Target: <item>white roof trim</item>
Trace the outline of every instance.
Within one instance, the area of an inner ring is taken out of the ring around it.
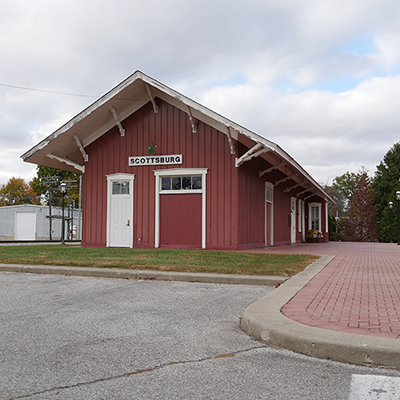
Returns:
[[[186,113],[191,109],[191,118],[201,119],[197,116],[204,116],[227,128],[219,130],[229,137],[230,130],[236,132],[237,136],[242,135],[263,146],[266,150],[270,150],[278,155],[295,169],[316,187],[323,197],[327,199],[332,200],[328,194],[294,159],[275,143],[243,127],[185,96],[139,71],[137,71],[122,82],[97,100],[68,122],[21,156],[23,160],[29,162],[29,158],[46,147],[53,141],[65,133],[70,133],[75,125],[88,117],[103,105],[114,99],[118,99],[118,94],[138,80],[142,81],[150,92],[152,96],[161,98],[166,101],[174,101],[174,104],[178,104],[180,109]],[[80,139],[84,147],[87,146],[116,125],[116,121],[112,118],[99,129],[84,139]],[[149,94],[146,99],[135,100],[133,106],[118,113],[119,120],[121,121],[137,110],[149,101]]]

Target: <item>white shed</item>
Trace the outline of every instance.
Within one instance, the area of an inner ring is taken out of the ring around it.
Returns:
[[[10,241],[14,240],[19,241],[51,240],[59,240],[61,237],[62,209],[58,207],[52,207],[51,211],[52,215],[51,224],[51,236],[50,233],[50,228],[49,207],[38,205],[25,204],[21,205],[0,207],[0,241]],[[65,228],[65,239],[80,239],[80,219],[79,210],[74,209],[69,218],[67,209],[64,210]],[[68,226],[70,227],[70,236],[68,236]],[[68,221],[71,223],[68,225]]]

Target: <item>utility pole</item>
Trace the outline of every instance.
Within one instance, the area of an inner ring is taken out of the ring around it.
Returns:
[[[68,196],[68,204],[67,202],[68,210],[68,214],[67,219],[68,223],[68,227],[70,227],[70,211],[69,213],[70,193],[71,189],[77,186],[76,180],[70,179],[63,180],[57,175],[50,176],[41,178],[41,184],[47,187],[48,196],[49,216],[48,215],[49,221],[49,238],[51,241],[53,237],[52,232],[53,225],[52,222],[53,218],[60,218],[57,216],[52,214],[52,203],[54,191],[60,191],[61,182],[65,183],[65,188],[66,192],[63,197],[63,202],[65,194],[69,195]],[[69,228],[67,237],[69,237]]]

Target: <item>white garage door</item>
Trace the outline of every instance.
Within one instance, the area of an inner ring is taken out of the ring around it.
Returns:
[[[36,213],[29,213],[22,212],[16,213],[15,230],[15,240],[36,240]]]

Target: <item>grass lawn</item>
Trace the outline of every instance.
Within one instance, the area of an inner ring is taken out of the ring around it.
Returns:
[[[163,249],[138,249],[116,248],[89,248],[67,245],[35,245],[31,246],[0,246],[0,263],[11,264],[28,264],[51,265],[109,268],[139,269],[186,272],[205,272],[229,274],[268,275],[290,276],[295,275],[317,259],[317,256],[307,255],[297,255],[267,254],[232,251],[185,250]]]

